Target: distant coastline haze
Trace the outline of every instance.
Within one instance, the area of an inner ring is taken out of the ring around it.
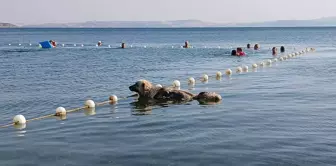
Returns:
[[[284,0],[280,1],[274,0],[256,0],[252,1],[240,0],[211,0],[207,1],[193,0],[169,0],[164,1],[146,0],[139,1],[137,0],[121,1],[117,0],[101,0],[97,1],[91,0],[64,0],[50,1],[49,5],[47,1],[39,0],[2,0],[0,8],[0,22],[6,23],[10,23],[21,26],[24,25],[36,25],[48,23],[66,24],[71,23],[78,23],[90,21],[161,21],[184,20],[200,20],[217,24],[231,24],[244,23],[261,22],[279,20],[305,20],[336,16],[336,10],[335,10],[336,1],[332,0],[306,1],[298,0]]]

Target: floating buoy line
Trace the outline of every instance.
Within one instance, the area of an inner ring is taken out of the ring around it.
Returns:
[[[13,117],[13,122],[5,125],[0,126],[0,128],[4,128],[12,126],[22,126],[26,127],[26,123],[28,123],[32,121],[39,120],[52,117],[63,117],[70,113],[75,112],[86,109],[93,109],[98,106],[109,104],[117,104],[118,101],[127,99],[138,95],[133,95],[125,97],[119,98],[115,95],[111,95],[107,101],[97,103],[92,100],[85,100],[84,106],[72,109],[68,109],[61,107],[56,108],[56,112],[52,114],[42,116],[26,120],[26,118],[22,115],[17,115]],[[265,61],[261,61],[260,63],[255,63],[251,65],[252,69],[257,69],[258,67],[271,66],[271,64],[280,61],[284,61],[288,59],[303,55],[309,52],[315,51],[315,48],[306,48],[304,50],[285,55],[277,58],[269,59]],[[218,81],[223,75],[221,71],[217,71],[215,76],[210,76],[204,73],[203,76],[197,79],[193,77],[188,77],[187,82],[188,86],[196,86],[196,80],[203,82],[207,82],[210,78],[215,77]],[[237,74],[245,72],[248,72],[249,67],[246,65],[238,66],[235,71]],[[181,82],[178,80],[173,80],[171,87],[179,89],[181,86]],[[226,76],[230,77],[235,73],[229,68],[224,71]],[[156,87],[164,87],[160,84],[157,84]]]
[[[58,43],[56,48],[121,48],[121,45],[115,44],[108,44],[106,43],[100,46],[97,45],[99,44],[85,43]],[[162,45],[158,46],[148,45],[139,45],[131,44],[126,47],[127,48],[162,48],[181,49],[186,49],[182,47],[184,46],[178,45]],[[226,46],[226,47],[218,45],[205,46],[200,44],[201,45],[194,45],[189,47],[189,49],[227,49],[231,51],[234,48],[231,46]],[[41,48],[40,44],[38,43],[11,43],[7,44],[4,44],[4,46],[8,46],[22,48]],[[272,48],[268,48],[269,51]],[[255,50],[252,51],[255,52]]]

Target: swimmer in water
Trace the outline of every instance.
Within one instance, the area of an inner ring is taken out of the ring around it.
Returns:
[[[272,55],[275,55],[273,56],[277,55],[277,49],[278,48],[274,47],[272,49]]]
[[[102,42],[100,40],[97,45],[100,46],[102,46]]]
[[[254,50],[258,50],[259,48],[259,44],[255,44],[254,46]]]
[[[245,56],[245,54],[242,49],[243,48],[238,47],[237,50],[237,56]]]
[[[249,50],[251,47],[251,46],[248,42],[247,47]]]
[[[122,43],[121,46],[122,49],[125,49],[126,48],[126,44],[124,43]]]
[[[283,46],[280,47],[280,52],[283,53],[285,52],[285,47]]]
[[[236,56],[237,55],[237,51],[236,50],[232,50],[231,55],[232,56]]]
[[[183,48],[189,48],[189,42],[187,41],[185,41],[185,46],[184,44]]]
[[[57,43],[53,40],[51,40],[49,41],[52,46],[55,47],[56,47]]]

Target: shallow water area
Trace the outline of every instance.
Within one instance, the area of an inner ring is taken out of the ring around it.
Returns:
[[[330,36],[336,36],[336,28],[184,28],[180,29],[0,29],[0,99],[0,124],[8,124],[16,114],[22,114],[28,119],[54,113],[56,108],[61,106],[69,109],[83,106],[86,99],[91,99],[97,102],[106,101],[110,95],[114,94],[121,98],[133,94],[127,88],[139,79],[146,79],[156,84],[160,84],[170,86],[174,80],[180,80],[182,89],[188,89],[188,78],[193,77],[197,80],[192,92],[211,91],[219,93],[224,100],[215,105],[201,105],[196,101],[183,104],[141,105],[133,98],[118,101],[117,105],[104,105],[91,110],[83,110],[69,114],[62,120],[58,118],[50,118],[29,122],[24,126],[1,128],[0,157],[0,165],[35,165],[66,166],[79,165],[255,165],[335,165],[336,138],[333,134],[336,126],[335,100],[336,89],[334,85],[336,78],[335,40]],[[286,54],[302,50],[307,47],[315,47],[316,51],[252,70],[252,64],[275,58],[271,54],[272,46],[286,46]],[[56,49],[39,49],[36,43],[51,39],[57,41],[59,45]],[[234,57],[229,55],[232,49],[243,46],[247,57]],[[220,71],[224,74],[229,67],[234,72],[230,78],[224,75],[220,81],[215,79],[216,72]],[[246,50],[246,43],[258,43],[262,46],[260,51]],[[249,66],[249,72],[236,73],[236,68],[243,65]],[[211,77],[206,84],[199,81],[203,74],[207,74]],[[186,39],[194,48],[180,49]],[[127,43],[128,49],[117,49],[122,41]],[[100,40],[104,42],[102,48],[94,45]]]

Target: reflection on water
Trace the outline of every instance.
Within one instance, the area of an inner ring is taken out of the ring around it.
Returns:
[[[96,114],[96,110],[95,112],[96,108],[85,108],[84,110],[84,114],[87,116],[91,116]]]
[[[58,120],[66,120],[67,119],[67,115],[62,115],[60,116],[56,116],[54,117]]]

